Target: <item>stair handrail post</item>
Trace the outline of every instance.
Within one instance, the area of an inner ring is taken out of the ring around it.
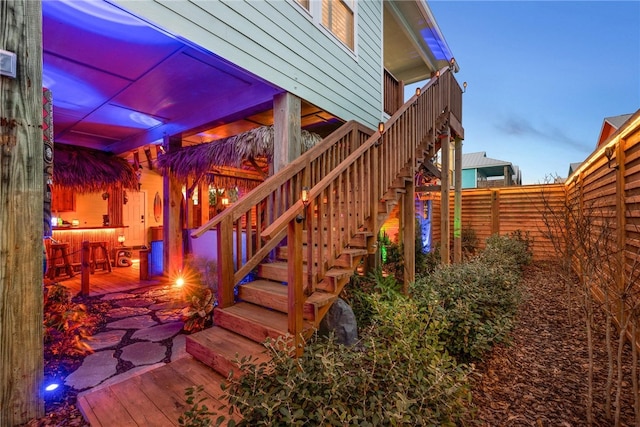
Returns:
[[[290,221],[288,225],[287,244],[290,249],[288,253],[288,331],[292,336],[296,357],[302,356],[303,350],[302,336],[303,326],[303,307],[305,296],[304,297],[302,238],[303,229],[302,222],[297,218]]]
[[[235,285],[234,274],[233,232],[233,218],[230,216],[226,216],[216,225],[217,235],[217,274],[218,280],[217,299],[218,307],[223,308],[228,307],[234,304],[234,289]]]

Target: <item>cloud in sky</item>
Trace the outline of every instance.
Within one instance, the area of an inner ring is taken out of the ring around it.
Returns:
[[[588,141],[583,141],[572,138],[568,135],[560,128],[556,126],[546,126],[542,127],[534,124],[524,118],[512,116],[500,121],[496,126],[500,131],[510,136],[523,137],[534,137],[543,139],[549,142],[557,143],[571,149],[575,149],[583,151],[588,151],[594,148]]]

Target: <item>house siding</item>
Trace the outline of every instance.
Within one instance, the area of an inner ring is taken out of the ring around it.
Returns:
[[[476,188],[477,182],[477,176],[476,174],[477,170],[475,169],[463,169],[462,172],[462,188]]]
[[[382,1],[359,1],[356,7],[356,47],[354,53],[344,46],[328,31],[323,30],[313,22],[310,15],[293,0],[265,1],[181,1],[161,2],[154,0],[145,1],[113,0],[119,5],[146,20],[207,50],[265,80],[345,120],[356,120],[372,127],[376,126],[381,117],[382,99]]]

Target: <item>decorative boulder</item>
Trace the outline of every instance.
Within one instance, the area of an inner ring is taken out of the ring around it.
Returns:
[[[337,342],[346,345],[352,345],[356,343],[358,339],[357,323],[352,308],[343,300],[338,298],[333,304],[326,315],[321,322],[319,330],[320,335],[327,336],[333,332]]]

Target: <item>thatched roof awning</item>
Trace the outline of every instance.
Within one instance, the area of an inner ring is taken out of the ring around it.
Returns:
[[[158,157],[156,163],[159,168],[165,171],[169,169],[178,178],[185,179],[191,176],[199,177],[205,175],[213,168],[217,166],[223,166],[241,168],[244,161],[252,160],[258,158],[264,158],[271,159],[273,152],[274,130],[273,126],[263,126],[220,140],[181,148],[177,150],[168,152]],[[302,129],[301,136],[302,153],[320,141],[322,137]]]
[[[138,181],[134,168],[124,159],[110,153],[86,148],[61,144],[55,144],[54,151],[53,183],[58,186],[65,187],[82,193],[103,191],[115,187],[120,187],[125,189],[138,190]]]

